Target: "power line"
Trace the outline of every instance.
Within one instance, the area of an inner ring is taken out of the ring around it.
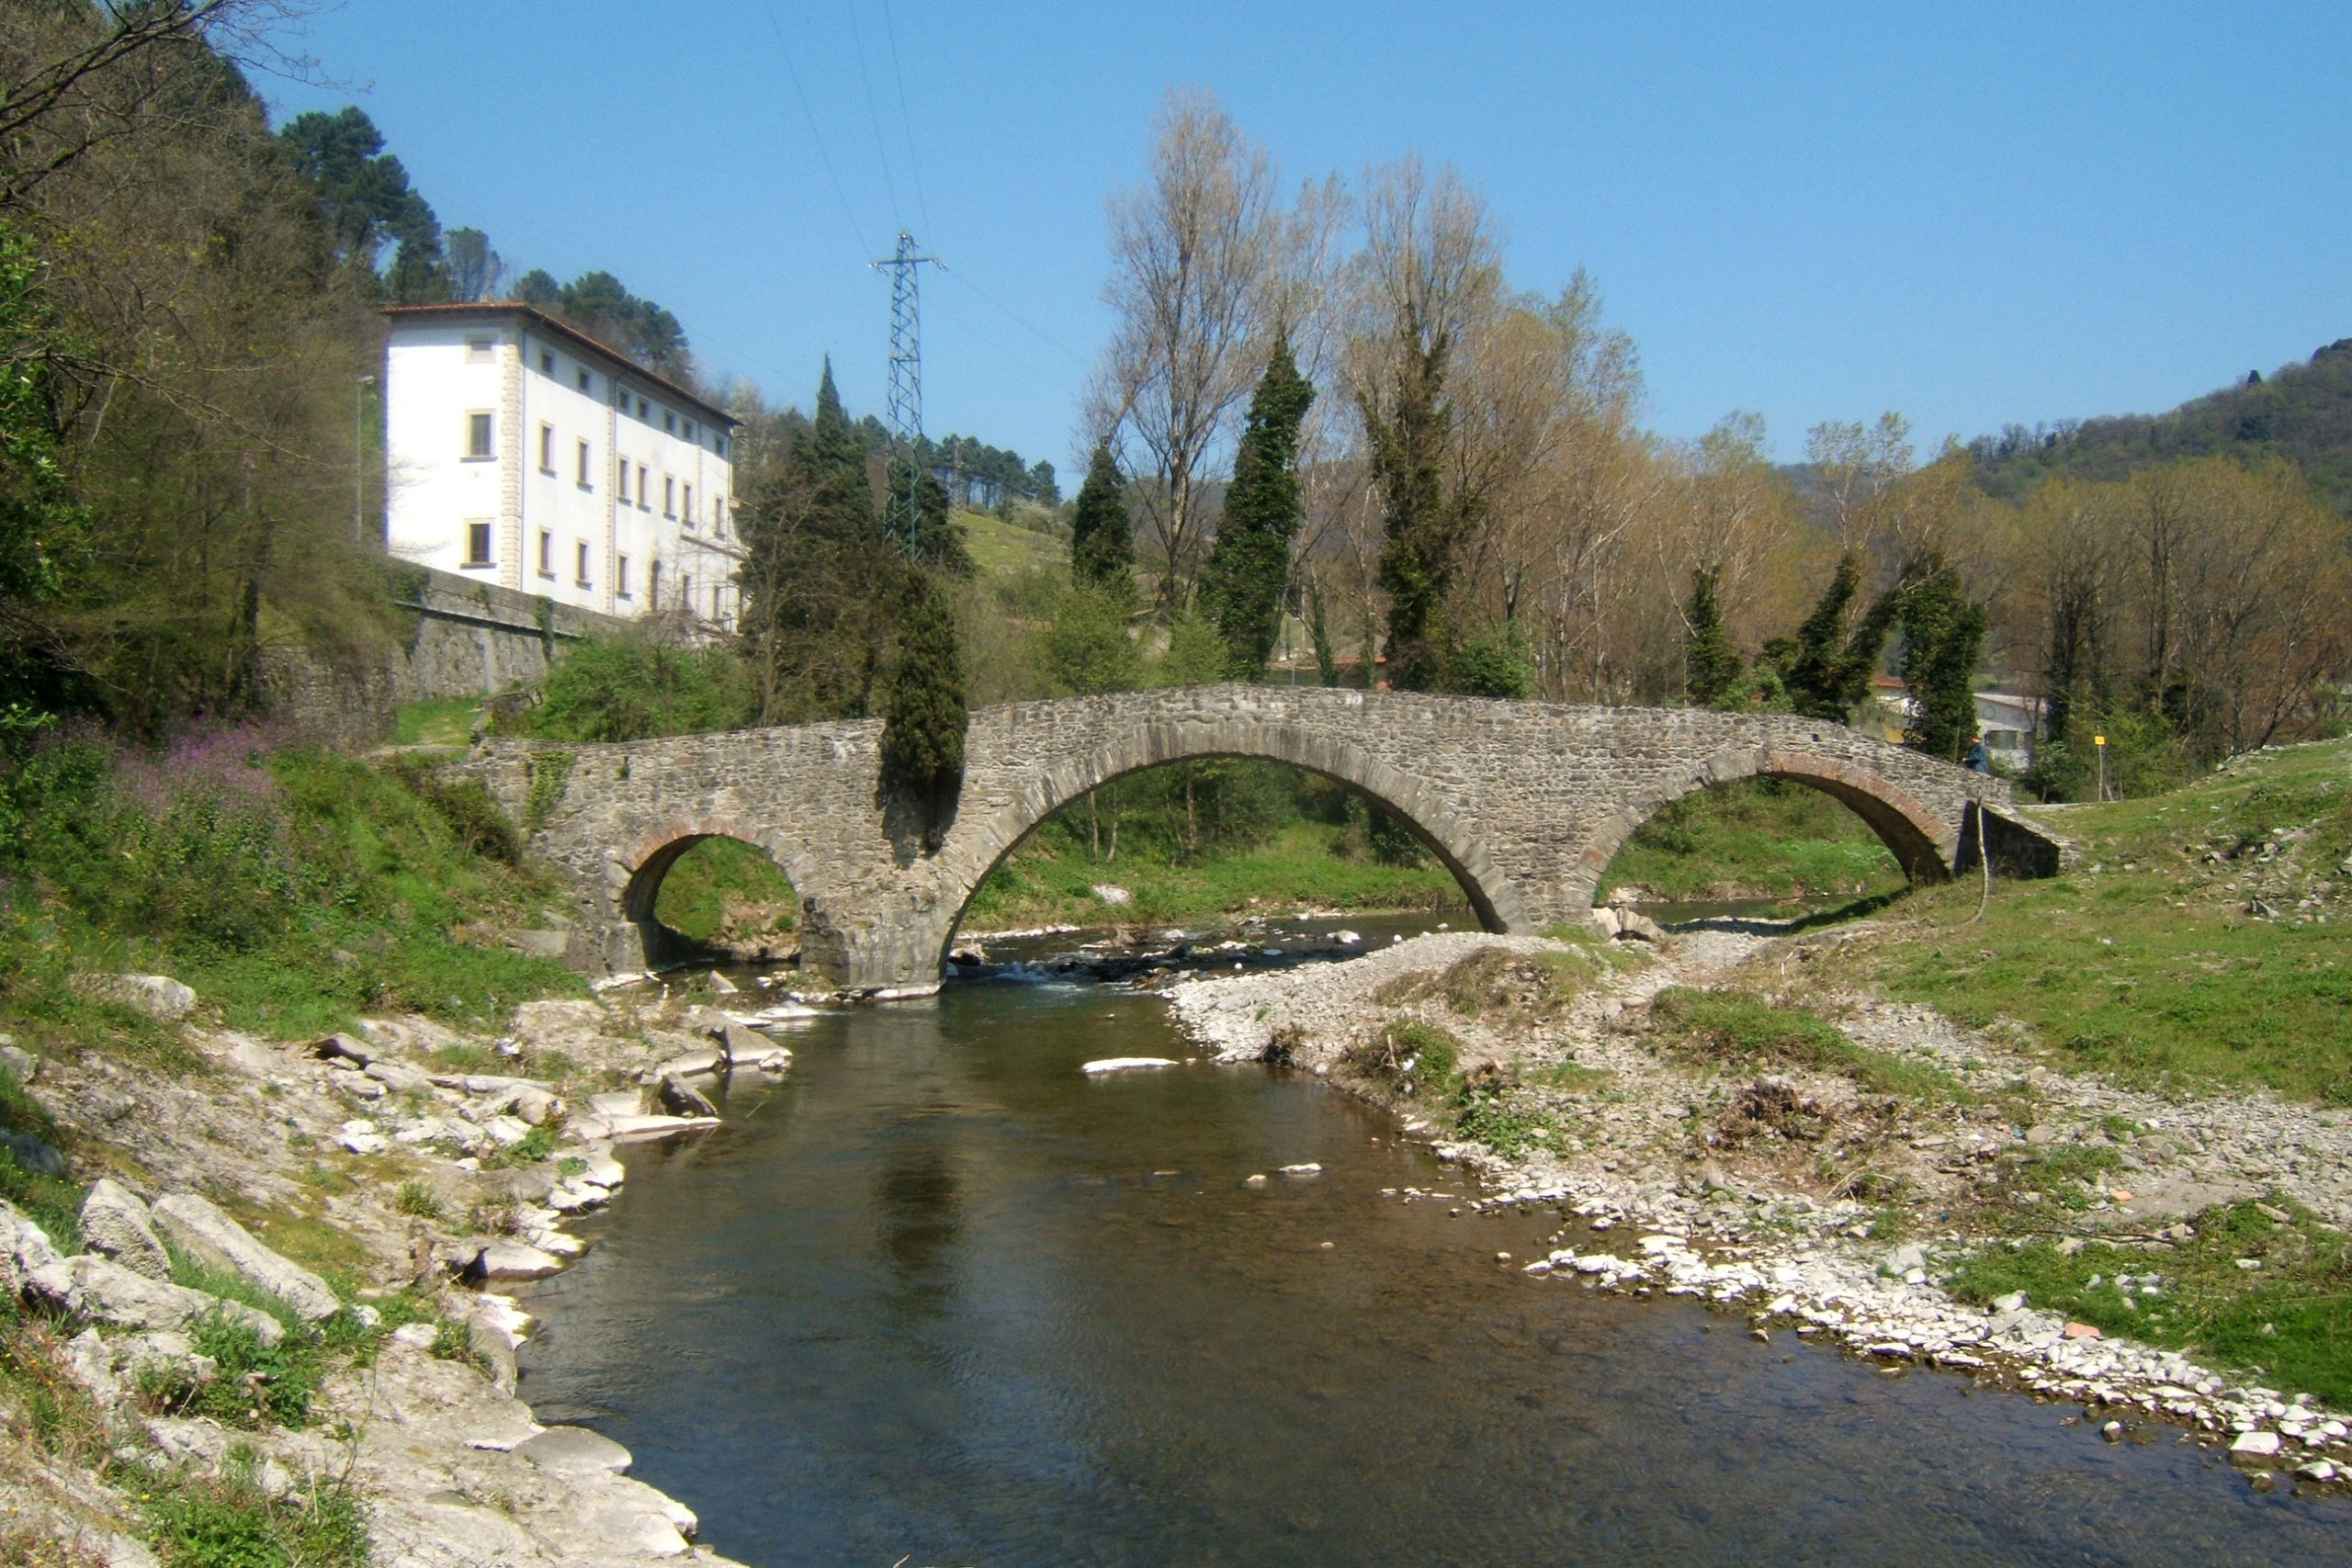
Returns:
[[[992,295],[967,275],[939,263],[939,271],[970,289],[983,300],[1040,341],[1084,368],[1090,365],[1086,357],[1055,339]]]
[[[822,165],[862,254],[869,253],[844,187],[833,167],[797,73],[772,0],[766,8],[773,30]]]
[[[919,210],[927,231],[935,231],[930,217],[908,107],[904,79],[895,39],[895,27],[888,0],[881,0],[894,78],[903,130],[909,151],[910,172],[917,192]]]
[[[854,43],[869,118],[869,124],[875,137],[886,187],[891,204],[894,220],[904,233],[903,216],[899,207],[889,166],[890,161],[875,99],[862,40],[862,28],[858,18],[855,0],[845,0],[852,26]]]

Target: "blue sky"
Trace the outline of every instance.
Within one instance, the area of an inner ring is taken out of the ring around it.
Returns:
[[[905,223],[952,268],[925,281],[926,422],[1069,465],[1079,393],[1103,334],[1104,197],[1139,180],[1159,96],[1170,84],[1205,85],[1294,179],[1419,152],[1482,186],[1507,235],[1512,283],[1551,292],[1583,265],[1642,352],[1653,428],[1691,437],[1734,409],[1762,412],[1780,457],[1795,457],[1811,423],[1902,411],[1927,446],[2017,423],[2163,408],[2352,333],[2352,6],[1605,5],[955,4],[935,0],[351,0],[306,25],[322,81],[257,83],[281,112],[359,102],[447,225],[482,227],[509,261],[568,276],[601,266],[676,312],[706,362],[804,404],[828,352],[854,412],[882,408],[888,286],[865,266]]]

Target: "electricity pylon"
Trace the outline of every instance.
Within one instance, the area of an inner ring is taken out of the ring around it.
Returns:
[[[886,534],[903,550],[910,547],[917,531],[918,457],[923,434],[921,361],[919,267],[923,264],[939,265],[937,259],[921,254],[910,231],[899,231],[894,256],[870,264],[876,269],[889,271],[892,282],[888,419],[895,465],[884,524]]]

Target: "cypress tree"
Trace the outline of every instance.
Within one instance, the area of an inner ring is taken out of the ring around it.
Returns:
[[[1278,336],[1249,411],[1216,537],[1200,585],[1201,605],[1227,645],[1228,671],[1236,680],[1261,681],[1279,633],[1283,600],[1288,582],[1290,547],[1302,524],[1303,509],[1295,468],[1300,424],[1316,394],[1313,386],[1298,374],[1286,336]]]
[[[1977,731],[1973,677],[1989,624],[1985,606],[1967,600],[1956,571],[1939,556],[1931,556],[1914,567],[1900,595],[1904,675],[1914,709],[1903,740],[1907,747],[1953,761],[1959,761]]]
[[[927,807],[926,838],[935,842],[935,829],[961,784],[967,722],[966,676],[953,617],[944,597],[928,574],[915,570],[907,575],[898,619],[898,658],[883,701],[884,725],[880,744],[883,783],[885,789]]]
[[[1378,583],[1390,597],[1385,653],[1389,683],[1396,690],[1435,691],[1443,683],[1448,649],[1441,618],[1466,517],[1444,497],[1442,462],[1453,414],[1442,394],[1447,343],[1442,336],[1426,349],[1408,338],[1396,376],[1393,410],[1383,412],[1365,399],[1363,412],[1371,448],[1371,473],[1384,498],[1385,540],[1378,566]]]
[[[1688,615],[1690,630],[1686,651],[1686,692],[1692,703],[1710,707],[1721,702],[1733,689],[1741,674],[1741,660],[1724,626],[1716,596],[1716,571],[1712,568],[1695,570]]]
[[[1125,606],[1132,606],[1135,592],[1133,574],[1134,547],[1123,478],[1105,442],[1098,445],[1074,504],[1072,522],[1072,566],[1074,581],[1081,587],[1105,592]]]
[[[1897,593],[1882,594],[1849,633],[1846,626],[1847,611],[1860,589],[1860,560],[1854,551],[1842,555],[1831,584],[1798,629],[1794,654],[1786,671],[1786,683],[1795,713],[1844,724],[1868,694],[1870,682],[1900,607]]]

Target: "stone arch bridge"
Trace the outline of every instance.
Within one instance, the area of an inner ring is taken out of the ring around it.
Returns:
[[[2008,817],[2008,784],[1819,720],[1679,709],[1617,708],[1270,685],[1214,685],[1003,705],[971,715],[966,779],[950,825],[928,852],[888,816],[877,793],[879,721],[860,720],[605,745],[490,740],[460,764],[530,829],[528,850],[567,870],[576,882],[582,939],[572,949],[592,972],[631,973],[666,957],[652,910],[662,875],[684,851],[708,836],[732,836],[765,850],[786,872],[800,899],[804,963],[845,988],[909,995],[934,987],[964,908],[985,874],[1049,813],[1125,773],[1189,758],[1252,756],[1294,764],[1352,785],[1410,825],[1458,880],[1487,930],[1524,933],[1589,918],[1600,876],[1628,835],[1668,801],[1708,785],[1759,775],[1799,781],[1838,798],[1867,821],[1915,880],[1936,880],[1973,866],[1980,840],[2001,870],[2034,874],[2056,869],[2057,846]]]

